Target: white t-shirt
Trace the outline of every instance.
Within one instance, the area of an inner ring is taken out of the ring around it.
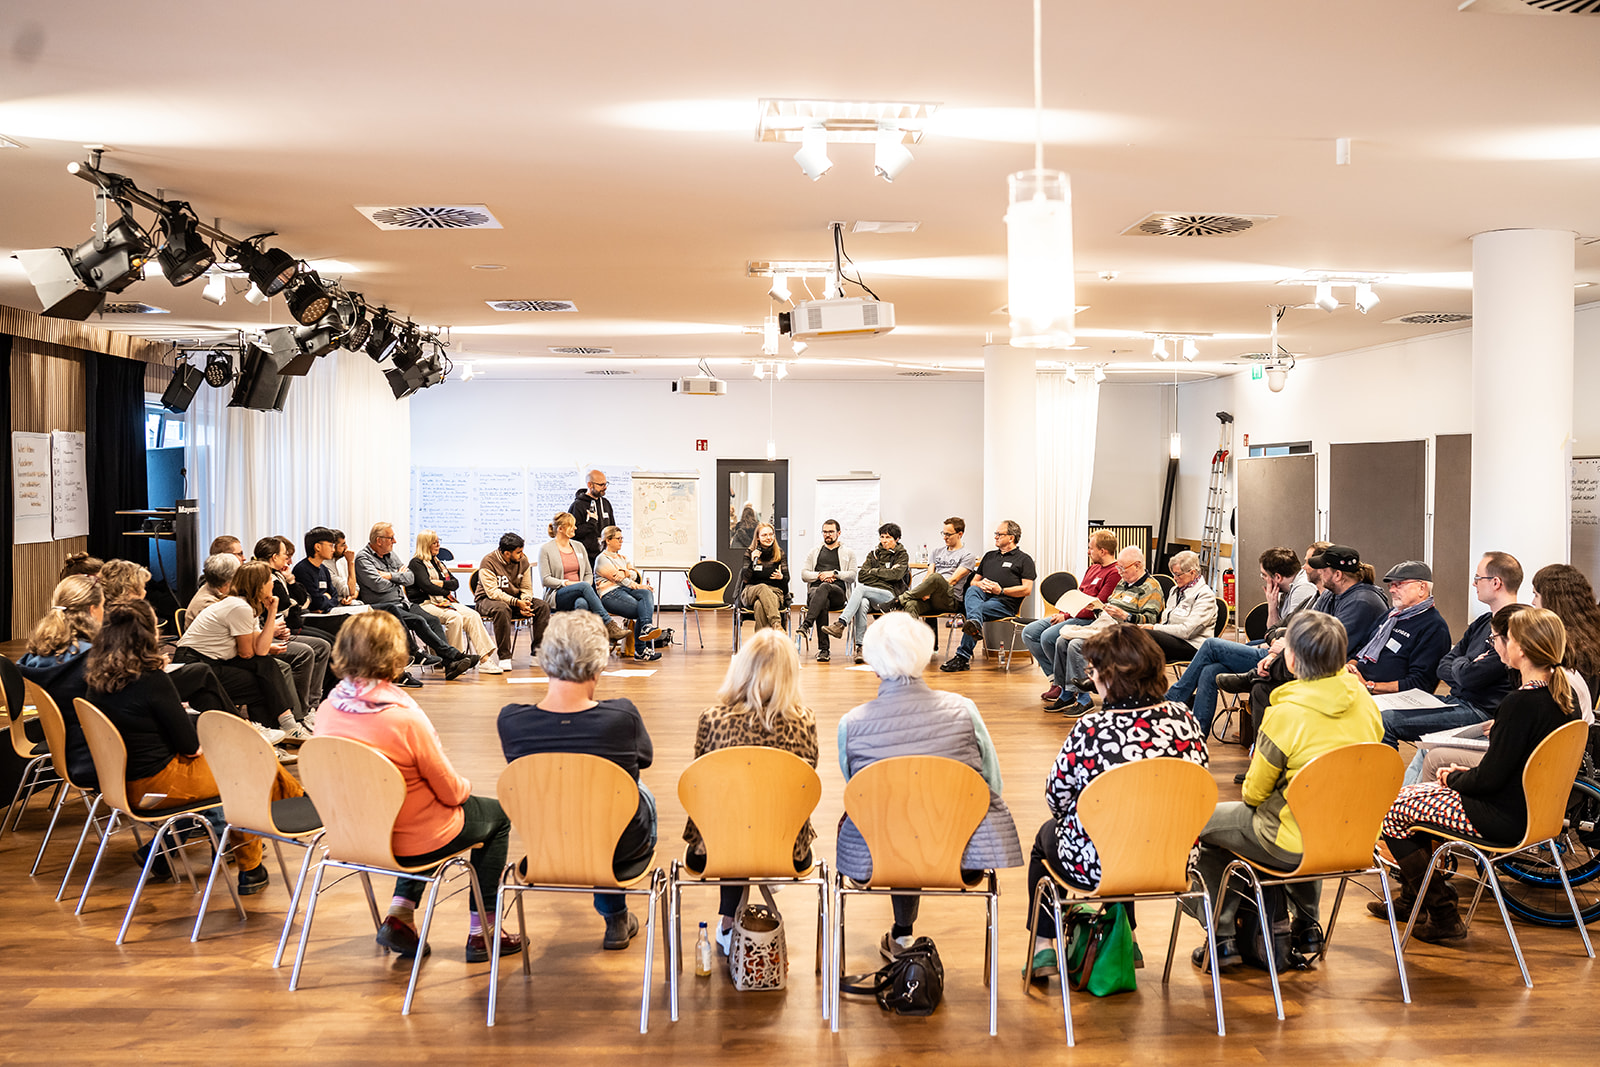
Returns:
[[[196,618],[191,620],[178,643],[180,647],[187,647],[211,659],[225,660],[235,658],[238,654],[237,637],[256,635],[260,630],[260,624],[249,604],[241,597],[229,596],[205,608]]]

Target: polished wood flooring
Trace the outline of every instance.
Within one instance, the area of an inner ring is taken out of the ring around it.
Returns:
[[[269,966],[289,896],[273,864],[271,888],[246,900],[250,921],[241,923],[219,894],[199,944],[187,940],[197,902],[185,883],[149,887],[124,947],[113,944],[132,886],[131,843],[118,843],[83,916],[53,899],[75,832],[59,832],[36,879],[27,874],[45,819],[32,811],[0,848],[0,967],[5,989],[5,1062],[472,1062],[501,1051],[546,1062],[811,1063],[842,1064],[1179,1061],[1572,1061],[1593,1055],[1592,971],[1574,931],[1518,926],[1536,988],[1524,989],[1501,926],[1485,911],[1461,947],[1412,946],[1407,955],[1413,1004],[1401,1004],[1385,925],[1365,916],[1368,892],[1353,886],[1335,931],[1332,955],[1313,971],[1285,976],[1286,1022],[1276,1021],[1265,972],[1236,972],[1223,982],[1228,1036],[1215,1036],[1209,984],[1186,960],[1202,938],[1196,923],[1183,921],[1171,985],[1160,983],[1160,961],[1171,919],[1164,904],[1142,909],[1140,939],[1148,960],[1137,992],[1104,1000],[1073,995],[1078,1048],[1065,1047],[1056,992],[1024,994],[1019,976],[1026,949],[1024,871],[1003,871],[999,1037],[987,1037],[981,907],[973,901],[925,899],[917,930],[937,940],[948,972],[945,1002],[929,1019],[890,1018],[868,1000],[845,1001],[840,1035],[831,1035],[820,1016],[820,986],[812,971],[812,895],[788,889],[778,897],[790,924],[791,988],[777,993],[738,993],[724,975],[683,978],[681,1021],[669,1021],[659,941],[649,1034],[637,1033],[643,936],[625,953],[600,951],[602,924],[585,898],[544,894],[527,898],[534,975],[526,979],[514,957],[503,970],[497,1026],[484,1027],[489,966],[464,963],[465,903],[458,897],[441,910],[411,1017],[398,1015],[409,970],[377,949],[359,887],[339,886],[321,904],[300,990],[288,992],[289,969]],[[728,621],[706,618],[704,651],[691,631],[643,678],[605,678],[602,695],[629,697],[642,709],[654,741],[657,760],[644,776],[659,799],[662,854],[675,855],[684,821],[674,783],[690,759],[695,719],[722,679],[730,644]],[[1065,732],[1061,719],[1040,713],[1041,675],[1030,666],[944,675],[929,667],[930,684],[970,695],[982,709],[999,752],[1008,801],[1027,845],[1044,817],[1043,780]],[[538,699],[524,642],[513,674],[452,682],[430,679],[416,697],[432,716],[457,768],[490,796],[503,765],[493,723],[503,703]],[[805,666],[802,684],[821,728],[823,800],[815,816],[821,854],[828,857],[842,804],[834,729],[841,714],[874,694],[876,678],[843,658]],[[849,970],[877,967],[876,942],[888,924],[888,904],[857,899],[849,906]],[[1211,765],[1224,798],[1238,797],[1231,778],[1245,763],[1237,746],[1214,745]],[[689,891],[685,898],[685,934],[716,915],[714,891]]]

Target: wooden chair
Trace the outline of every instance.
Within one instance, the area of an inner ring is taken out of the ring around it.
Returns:
[[[1048,903],[1056,926],[1056,952],[1059,963],[1063,1019],[1068,1046],[1075,1045],[1066,964],[1066,934],[1063,923],[1063,898],[1114,903],[1142,900],[1200,900],[1208,947],[1218,1036],[1225,1035],[1213,905],[1203,884],[1197,889],[1188,869],[1189,850],[1216,807],[1217,787],[1208,769],[1198,764],[1171,756],[1122,763],[1094,779],[1079,797],[1078,815],[1098,854],[1103,872],[1096,889],[1087,892],[1060,879],[1049,865],[1034,894],[1029,917],[1029,961],[1023,973],[1024,991],[1030,990],[1033,974],[1032,953],[1039,910]],[[1162,983],[1169,981],[1182,909],[1176,907]]]
[[[1259,915],[1268,915],[1262,887],[1339,878],[1339,887],[1324,935],[1324,954],[1329,943],[1349,878],[1377,873],[1390,914],[1389,925],[1403,1002],[1410,1003],[1400,935],[1394,917],[1390,881],[1384,866],[1376,860],[1375,849],[1382,821],[1396,799],[1405,773],[1405,763],[1396,750],[1377,742],[1346,745],[1318,756],[1299,771],[1285,793],[1288,806],[1302,832],[1302,861],[1291,871],[1276,870],[1240,857],[1227,866],[1222,883],[1226,887],[1237,874],[1252,886]],[[1279,980],[1271,947],[1264,947],[1279,1021],[1285,1019]],[[1269,932],[1263,928],[1264,945]]]
[[[70,798],[70,793],[75,789],[85,805],[87,816],[79,841],[79,850],[91,825],[98,826],[94,818],[94,801],[98,795],[98,787],[72,780],[66,757],[68,744],[65,718],[53,699],[37,684],[29,680],[26,684],[26,701],[37,709],[39,720],[43,728],[51,761],[56,774],[65,784],[54,796],[51,806],[51,818],[29,876],[36,874],[63,808]],[[68,881],[65,876],[54,899],[60,902]],[[74,862],[78,853],[74,852]]]
[[[838,1032],[840,987],[845,957],[845,898],[857,894],[981,897],[986,905],[984,984],[990,989],[990,1037],[997,1033],[998,935],[999,887],[994,869],[985,870],[969,883],[960,864],[967,844],[990,808],[990,789],[981,774],[957,760],[933,756],[903,756],[877,761],[860,770],[845,784],[844,809],[864,839],[872,858],[872,876],[864,884],[835,872],[831,959],[831,1029]]]
[[[382,751],[347,738],[314,737],[301,746],[299,767],[307,792],[315,796],[325,829],[321,841],[326,853],[317,865],[289,985],[291,992],[297,989],[325,873],[330,869],[346,871],[328,886],[329,890],[353,875],[361,877],[375,929],[382,925],[369,878],[374,874],[413,878],[427,882],[430,891],[418,934],[419,943],[402,1008],[402,1016],[410,1013],[433,915],[451,873],[466,873],[467,885],[445,895],[451,898],[465,889],[472,891],[480,916],[486,915],[476,875],[467,858],[468,847],[443,860],[415,867],[403,866],[393,854],[392,833],[407,791],[402,774]]]
[[[0,658],[0,705],[7,717],[9,740],[13,755],[21,765],[21,772],[13,800],[0,822],[0,841],[8,828],[16,829],[34,793],[43,787],[54,785],[55,789],[47,806],[53,809],[61,795],[64,779],[55,772],[47,742],[31,738],[27,728],[25,680],[10,659]]]
[[[1555,839],[1564,833],[1566,805],[1587,744],[1588,726],[1579,719],[1559,727],[1539,743],[1526,764],[1522,778],[1528,816],[1527,829],[1521,840],[1513,845],[1496,845],[1479,838],[1471,838],[1427,823],[1409,828],[1444,840],[1434,852],[1401,942],[1407,941],[1423,908],[1423,899],[1436,870],[1447,856],[1469,857],[1477,863],[1481,877],[1466,915],[1469,922],[1480,900],[1485,882],[1493,892],[1526,987],[1533,987],[1496,875],[1496,865],[1520,854],[1548,849],[1568,900],[1587,955],[1593,959],[1594,951]]]
[[[174,618],[176,631],[181,638],[187,628],[188,610],[186,607],[180,607],[176,609]]]
[[[706,866],[699,874],[687,868],[685,860],[673,860],[669,876],[668,974],[672,1020],[678,1021],[679,981],[682,965],[682,890],[685,885],[699,884],[711,886],[814,885],[818,891],[816,972],[825,973],[829,880],[827,863],[814,861],[806,871],[796,872],[793,859],[794,843],[820,799],[821,782],[816,770],[791,753],[774,748],[735,746],[710,752],[692,762],[679,779],[678,797],[706,843]],[[829,1001],[823,996],[823,1017],[828,1019]]]
[[[223,865],[232,834],[249,833],[271,840],[286,889],[292,885],[290,903],[274,957],[273,968],[279,967],[310,865],[323,831],[322,822],[309,795],[272,801],[269,794],[277,775],[278,760],[272,747],[244,718],[216,710],[201,714],[196,729],[221,794],[226,821],[202,898],[190,942],[198,941],[215,881]],[[280,847],[285,842],[305,849],[298,876],[292,882]]]
[[[529,891],[589,894],[600,892],[647,896],[644,962],[639,1033],[647,1032],[658,909],[663,923],[667,921],[666,875],[652,853],[635,876],[618,880],[612,863],[617,843],[639,807],[639,784],[617,764],[598,756],[573,753],[541,753],[521,757],[510,764],[499,778],[496,795],[528,853],[522,864],[508,863],[498,883],[496,916],[506,915],[507,894],[515,895],[519,932],[527,935],[522,897]],[[494,1026],[497,1008],[499,955],[492,956],[487,1025]],[[530,951],[522,952],[524,975],[531,975]]]
[[[102,835],[100,844],[75,910],[76,915],[82,913],[107,846],[119,823],[157,827],[115,943],[121,945],[124,941],[156,856],[160,852],[181,854],[183,845],[172,842],[176,847],[166,847],[174,828],[181,823],[202,830],[213,849],[217,848],[217,837],[204,811],[220,805],[220,798],[212,797],[161,808],[142,811],[135,807],[127,792],[127,754],[124,740],[114,724],[99,709],[83,698],[75,698],[74,706],[92,756],[101,791],[95,802],[109,805],[112,814]],[[228,885],[241,919],[246,915],[233,883]]]
[[[724,600],[724,594],[734,578],[731,570],[718,560],[706,559],[698,562],[687,571],[687,581],[693,594],[693,599],[681,605],[685,635],[690,611],[694,613],[700,647],[704,649],[703,636],[700,626],[700,615],[704,612],[732,611],[733,605]]]

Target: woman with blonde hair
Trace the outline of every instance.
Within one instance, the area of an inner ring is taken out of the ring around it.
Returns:
[[[815,768],[819,751],[815,714],[804,704],[799,683],[799,660],[794,646],[778,630],[760,629],[731,661],[714,704],[699,715],[693,752],[696,759],[718,749],[737,746],[760,746],[788,751]],[[741,895],[741,887],[722,887],[720,903],[721,924],[716,941],[725,955],[729,948],[733,920]],[[691,819],[682,834],[687,844],[685,864],[697,874],[706,868],[705,844]],[[810,869],[815,831],[808,819],[794,842],[793,860],[797,873]]]
[[[37,683],[59,707],[66,723],[66,759],[74,780],[90,785],[97,781],[92,761],[72,701],[87,694],[84,672],[87,657],[102,625],[105,602],[102,583],[98,577],[77,573],[59,581],[52,595],[52,606],[34,628],[17,666],[24,677]]]
[[[628,634],[627,629],[616,622],[604,606],[593,584],[593,574],[585,547],[572,539],[576,530],[576,519],[570,512],[559,512],[548,527],[552,539],[539,549],[539,564],[542,583],[551,601],[552,612],[562,612],[581,607],[599,616],[605,625],[608,639],[615,642]]]
[[[621,529],[615,525],[605,527],[601,534],[602,550],[595,562],[595,585],[603,605],[616,615],[633,620],[635,640],[635,658],[644,662],[660,659],[661,653],[644,646],[643,638],[653,627],[655,604],[653,589],[640,571],[631,565],[621,551],[623,536]]]
[[[416,581],[405,589],[406,595],[425,612],[437,619],[444,628],[450,645],[479,657],[477,668],[480,674],[501,674],[503,670],[499,663],[495,645],[489,638],[480,615],[474,610],[459,603],[454,595],[460,583],[439,558],[440,538],[433,530],[423,530],[417,536],[414,556],[408,566]]]

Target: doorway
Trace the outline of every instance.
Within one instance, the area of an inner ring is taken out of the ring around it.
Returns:
[[[771,523],[776,530],[778,543],[786,560],[789,556],[789,495],[788,460],[718,459],[716,491],[719,495],[716,556],[734,575],[726,596],[731,599],[758,523]]]

